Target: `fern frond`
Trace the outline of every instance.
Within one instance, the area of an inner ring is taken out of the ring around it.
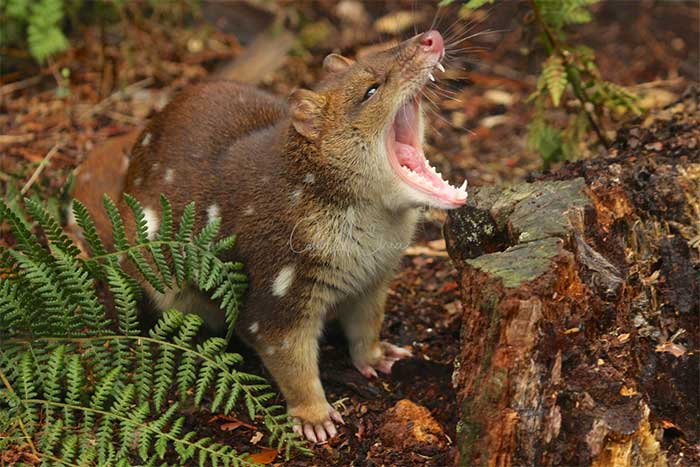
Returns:
[[[124,251],[129,250],[129,244],[127,240],[123,222],[120,214],[114,202],[105,194],[103,198],[103,204],[112,227],[112,236],[114,243],[116,249]]]
[[[30,198],[25,198],[25,205],[28,212],[39,224],[49,241],[51,246],[72,257],[76,257],[80,251],[67,236],[55,218],[49,214],[45,208],[38,202]]]
[[[72,205],[72,210],[76,220],[77,224],[81,229],[84,237],[93,255],[106,255],[107,252],[101,239],[98,233],[94,222],[90,216],[86,207],[79,200],[73,200]]]
[[[543,64],[542,77],[546,87],[549,91],[553,103],[555,107],[558,107],[562,96],[568,83],[566,72],[563,60],[559,55],[550,55]]]
[[[136,235],[132,245],[127,237],[121,215],[112,201],[105,197],[104,203],[113,231],[115,251],[107,251],[85,207],[76,201],[72,207],[94,256],[80,259],[72,242],[38,203],[28,201],[28,211],[44,230],[51,249],[43,247],[22,216],[0,201],[0,218],[8,221],[20,245],[0,251],[0,335],[4,338],[0,356],[0,371],[11,387],[0,390],[0,419],[19,419],[27,426],[44,463],[62,462],[71,465],[159,465],[171,451],[184,453],[182,462],[195,462],[204,465],[252,465],[247,456],[207,438],[198,439],[194,432],[186,431],[179,404],[170,401],[170,395],[176,393],[181,404],[207,405],[210,410],[229,412],[242,402],[252,420],[261,417],[270,433],[270,439],[286,450],[305,450],[302,441],[294,434],[282,407],[270,405],[273,395],[263,378],[236,370],[242,357],[226,351],[227,340],[213,337],[196,344],[203,320],[174,310],[166,311],[146,336],[142,335],[137,311],[138,283],[122,269],[122,261],[131,261],[143,276],[141,280],[170,290],[174,278],[181,287],[195,286],[212,292],[226,316],[230,335],[247,282],[240,263],[224,262],[217,255],[234,244],[235,236],[214,241],[218,233],[218,220],[194,232],[194,203],[187,206],[173,239],[172,209],[166,198],[161,199],[162,217],[157,236],[145,230],[144,211],[134,199],[126,201],[136,219]],[[116,312],[109,316],[96,290],[99,279],[105,281]]]

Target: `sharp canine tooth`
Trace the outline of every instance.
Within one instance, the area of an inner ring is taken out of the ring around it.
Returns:
[[[441,72],[445,72],[445,69],[441,63],[439,63],[438,62],[437,67]]]
[[[431,72],[429,75],[430,80],[434,82],[436,81],[436,80],[432,74]]]
[[[467,180],[465,180],[462,185],[461,185],[459,189],[463,191],[466,190],[467,186]]]

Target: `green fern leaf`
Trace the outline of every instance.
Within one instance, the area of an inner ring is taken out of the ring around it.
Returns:
[[[562,58],[557,55],[550,55],[543,65],[542,75],[555,107],[558,107],[564,91],[568,83],[566,72]]]
[[[66,235],[60,225],[46,210],[41,204],[36,201],[29,198],[25,198],[25,203],[27,210],[34,219],[38,221],[45,234],[53,247],[59,249],[66,254],[75,257],[81,252]]]
[[[195,203],[191,202],[184,208],[183,213],[181,217],[180,224],[178,232],[176,236],[176,240],[180,242],[185,242],[191,239],[194,226],[195,214]]]

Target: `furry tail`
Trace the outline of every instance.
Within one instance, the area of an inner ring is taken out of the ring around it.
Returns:
[[[93,149],[75,171],[76,179],[72,197],[85,205],[95,222],[99,235],[107,247],[112,247],[111,225],[102,204],[102,198],[106,194],[116,202],[121,196],[123,189],[125,176],[129,165],[131,149],[141,131],[139,127],[123,135],[111,138]],[[71,208],[68,214],[67,228],[80,243],[81,248],[85,251],[87,247],[81,235]]]

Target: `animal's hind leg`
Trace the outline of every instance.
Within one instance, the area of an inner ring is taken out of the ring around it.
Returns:
[[[366,378],[377,377],[377,371],[388,374],[396,361],[412,356],[411,352],[395,345],[380,340],[380,333],[384,315],[384,308],[388,290],[388,284],[382,283],[361,296],[345,302],[340,308],[338,317],[349,342],[350,352],[353,364]]]

